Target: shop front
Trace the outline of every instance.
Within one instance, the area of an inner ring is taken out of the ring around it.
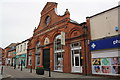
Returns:
[[[90,44],[91,46],[90,50],[91,49],[92,58],[91,62],[92,60],[92,74],[105,75],[116,76],[120,76],[120,57],[119,53],[120,43],[120,37],[116,36],[114,37],[112,37],[100,40],[92,41]]]
[[[11,66],[12,62],[12,58],[8,58],[6,59],[7,65],[7,66]]]
[[[16,62],[15,60],[17,67],[20,67],[22,63],[22,65],[25,69],[26,67],[26,54],[22,54],[20,55],[16,55]]]

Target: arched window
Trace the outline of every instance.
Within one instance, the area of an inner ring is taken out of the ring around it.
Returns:
[[[49,38],[47,36],[44,41],[44,45],[50,44],[49,43]]]
[[[45,24],[48,25],[50,22],[50,16],[47,16],[45,20]]]
[[[40,43],[39,41],[36,45],[36,54],[39,54],[40,50],[39,46],[40,48]]]
[[[37,42],[36,47],[36,66],[39,66],[40,64],[40,42]]]
[[[57,71],[62,71],[63,69],[63,50],[64,52],[63,47],[61,44],[61,35],[57,35],[54,40],[54,60],[55,58],[54,62],[55,64],[54,65],[54,69]]]

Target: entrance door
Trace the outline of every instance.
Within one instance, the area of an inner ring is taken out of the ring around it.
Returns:
[[[80,55],[78,54],[74,54],[74,67],[73,65],[74,72],[80,72]]]
[[[45,70],[49,70],[50,64],[50,49],[44,49],[43,52],[43,65],[45,69]]]
[[[72,55],[73,57],[73,61],[72,59],[73,63],[72,68],[72,72],[77,72],[81,73],[82,71],[82,67],[80,63],[81,63],[80,60],[80,54],[74,54]]]
[[[79,42],[71,44],[71,68],[72,68],[71,72],[76,72],[74,73],[78,72],[76,73],[82,73],[82,59],[80,58],[81,56],[81,47]]]

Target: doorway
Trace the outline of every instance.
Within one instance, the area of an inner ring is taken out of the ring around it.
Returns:
[[[82,73],[82,66],[81,53],[81,46],[79,42],[75,43],[72,43],[71,46],[71,70],[72,68],[71,72],[80,73]]]
[[[45,70],[49,70],[50,64],[50,49],[44,49],[43,52],[43,65]]]

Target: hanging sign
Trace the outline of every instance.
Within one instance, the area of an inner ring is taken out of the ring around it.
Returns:
[[[64,45],[65,45],[65,32],[61,32],[61,44]]]

